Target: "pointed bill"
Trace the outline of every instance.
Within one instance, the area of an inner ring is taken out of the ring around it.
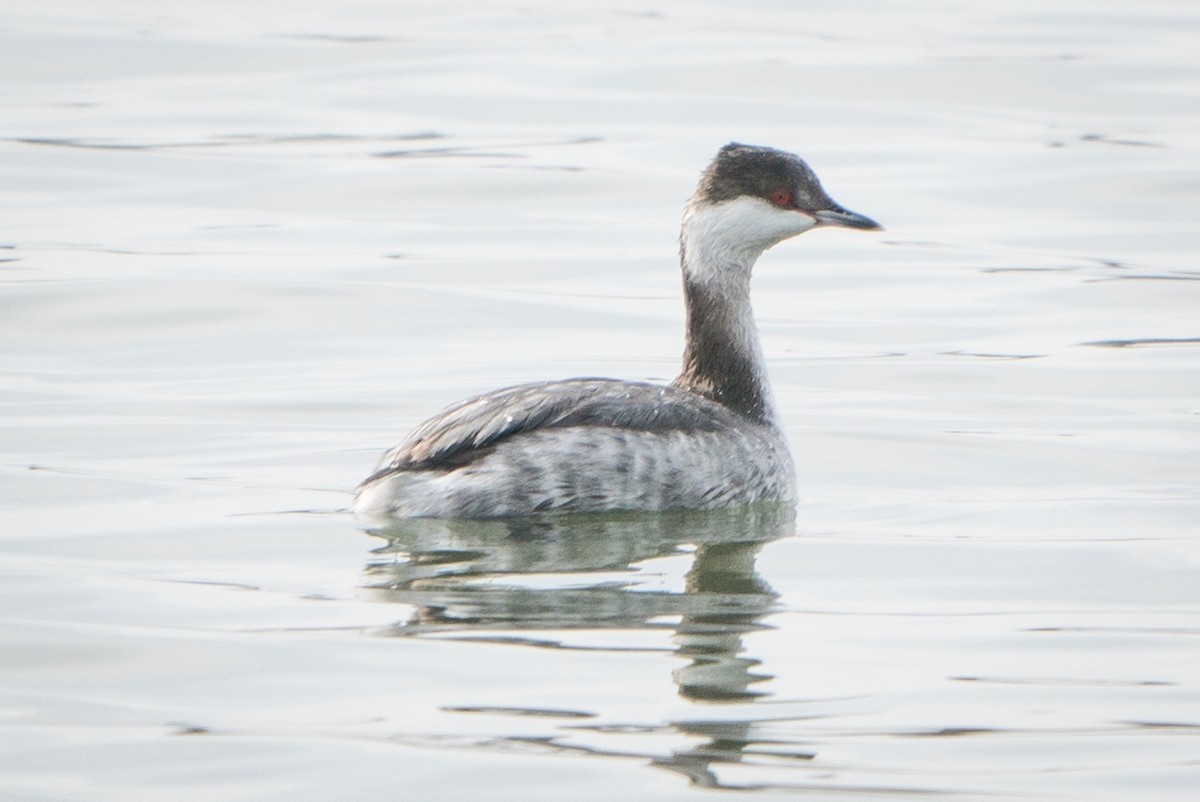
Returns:
[[[879,223],[863,215],[836,206],[828,209],[808,213],[817,220],[817,226],[836,226],[864,230],[882,230],[883,228]]]

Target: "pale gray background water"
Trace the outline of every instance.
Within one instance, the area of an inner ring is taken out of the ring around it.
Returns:
[[[1187,2],[627,2],[421,3],[78,0],[7,5],[0,22],[0,798],[7,800],[702,799],[715,787],[755,789],[755,798],[1190,800],[1200,776],[1200,228],[1200,6]],[[374,537],[342,510],[379,453],[424,416],[465,394],[516,381],[590,374],[669,380],[680,351],[681,310],[673,245],[681,207],[705,161],[730,138],[802,152],[841,202],[886,224],[883,235],[819,231],[770,252],[756,272],[756,304],[803,491],[795,517],[627,518],[572,527],[413,527]]]

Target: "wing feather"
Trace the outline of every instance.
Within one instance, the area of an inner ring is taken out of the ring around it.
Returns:
[[[738,426],[744,422],[728,408],[677,387],[604,379],[574,379],[514,386],[464,400],[418,426],[403,442],[386,454],[375,472],[364,485],[395,471],[448,469],[466,465],[504,440],[539,430],[580,426],[601,427],[648,431],[714,431]]]

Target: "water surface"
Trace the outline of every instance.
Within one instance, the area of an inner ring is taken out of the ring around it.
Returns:
[[[734,789],[761,799],[1189,799],[1200,776],[1200,277],[1195,199],[1200,188],[1200,14],[1175,2],[753,3],[297,4],[64,2],[8,13],[0,37],[0,206],[0,793],[6,800],[695,799]],[[819,231],[771,251],[756,269],[755,304],[802,486],[797,509],[476,523],[412,522],[380,528],[346,514],[350,489],[412,424],[460,396],[519,381],[587,374],[667,381],[677,369],[682,318],[674,251],[679,211],[705,161],[731,138],[801,151],[839,201],[886,224],[883,235]]]

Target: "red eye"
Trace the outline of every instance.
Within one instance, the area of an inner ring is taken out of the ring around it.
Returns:
[[[777,189],[772,192],[769,197],[770,202],[774,205],[781,208],[793,208],[794,206],[792,193],[785,189]]]

